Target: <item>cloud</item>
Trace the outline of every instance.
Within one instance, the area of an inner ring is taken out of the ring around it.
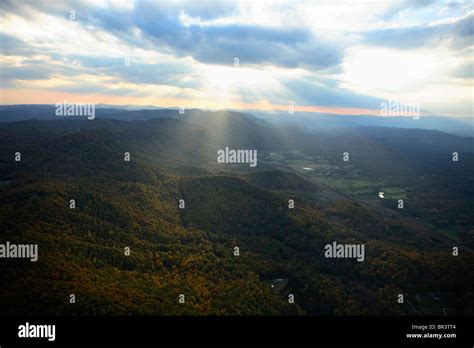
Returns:
[[[293,79],[286,81],[281,81],[291,93],[292,98],[297,104],[308,105],[333,106],[361,108],[371,108],[375,109],[379,108],[383,99],[373,97],[365,95],[343,88],[321,83],[315,83],[313,79]]]
[[[304,28],[281,28],[244,24],[198,24],[186,25],[179,16],[183,13],[193,18],[204,19],[212,19],[232,14],[236,10],[236,6],[229,3],[217,4],[211,1],[199,2],[185,2],[167,3],[143,1],[134,3],[134,7],[126,11],[115,7],[88,7],[86,3],[78,2],[68,6],[60,2],[51,7],[46,7],[32,2],[15,7],[12,2],[7,1],[6,11],[18,13],[26,8],[36,8],[47,13],[67,18],[70,10],[75,10],[75,20],[84,27],[94,26],[114,35],[131,47],[144,47],[180,57],[190,56],[199,62],[227,65],[232,65],[234,57],[239,57],[243,64],[268,64],[292,68],[301,67],[316,69],[322,69],[337,65],[341,62],[343,55],[343,47],[316,36]]]
[[[398,16],[405,11],[422,9],[430,6],[434,4],[434,0],[401,0],[395,2],[388,7],[383,14],[382,17],[385,20],[393,18],[394,16]]]
[[[99,25],[106,30],[112,32],[132,46],[141,46],[145,43],[148,48],[154,48],[181,57],[190,56],[199,62],[231,66],[235,57],[239,57],[242,64],[267,64],[292,68],[301,67],[316,69],[322,69],[339,64],[343,56],[341,47],[317,37],[304,28],[281,28],[244,24],[198,24],[186,25],[180,18],[180,11],[201,17],[194,7],[189,8],[184,3],[181,11],[178,6],[162,7],[156,3],[140,2],[125,19],[117,16],[112,12],[105,13],[101,12],[93,15]],[[139,38],[131,34],[133,28],[137,28],[141,34]]]
[[[474,79],[474,60],[470,60],[461,64],[461,65],[453,69],[451,75],[452,76],[456,78],[469,79]]]
[[[290,68],[304,68],[318,70],[327,68],[340,64],[343,56],[341,48],[315,38],[306,31],[299,29],[285,30],[245,25],[229,25],[225,26],[202,27],[191,26],[185,40],[174,43],[174,47],[180,55],[190,55],[198,61],[215,64],[232,65],[234,57],[238,57],[241,65],[272,65]]]
[[[426,46],[433,46],[440,45],[445,43],[451,47],[457,49],[462,49],[471,46],[474,41],[474,11],[458,19],[450,22],[430,25],[418,25],[406,27],[375,30],[365,33],[363,42],[366,44],[404,49],[414,49]]]
[[[0,32],[0,54],[6,56],[10,56],[31,55],[31,48],[22,40],[10,35]]]

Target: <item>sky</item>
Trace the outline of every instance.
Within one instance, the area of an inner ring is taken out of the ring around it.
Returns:
[[[350,1],[328,0],[292,1],[67,1],[34,1],[0,0],[0,104],[53,104],[67,102],[216,109],[269,110],[288,110],[350,115],[380,115],[381,105],[388,102],[404,105],[417,105],[423,114],[472,118],[474,103],[474,1],[388,0],[368,0]]]

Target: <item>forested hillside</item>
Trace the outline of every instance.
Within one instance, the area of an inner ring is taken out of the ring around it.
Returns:
[[[414,130],[377,131],[383,138],[374,137],[374,128],[320,134],[279,127],[244,114],[196,112],[183,118],[175,117],[129,122],[107,119],[88,121],[27,121],[0,124],[0,242],[39,244],[39,261],[3,259],[0,264],[0,311],[8,313],[53,314],[238,315],[297,315],[413,314],[412,305],[397,303],[398,294],[404,294],[423,315],[436,307],[416,303],[416,296],[432,293],[443,293],[449,306],[458,310],[458,314],[474,314],[473,286],[474,270],[472,204],[474,156],[467,140],[437,132]],[[215,152],[225,146],[258,149],[258,166],[217,164]],[[366,261],[360,263],[353,259],[329,259],[324,256],[324,245],[334,242],[366,244]],[[462,160],[455,169],[448,161],[430,171],[432,163],[456,150],[462,153]],[[387,201],[374,203],[380,190],[388,192]],[[396,204],[402,196],[408,209],[397,211]],[[341,162],[344,151],[351,153],[350,163]],[[452,246],[460,246],[459,256],[452,256]],[[444,146],[432,146],[448,136]],[[185,294],[186,303],[179,303],[179,294]],[[21,161],[15,161],[15,152],[21,152]],[[400,137],[411,141],[408,149]],[[75,294],[75,303],[70,303],[70,294]],[[445,232],[443,225],[457,230]],[[294,303],[288,302],[289,294],[294,296]],[[128,152],[131,161],[123,160]]]

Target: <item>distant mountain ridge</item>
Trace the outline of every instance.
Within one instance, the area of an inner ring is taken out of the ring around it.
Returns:
[[[359,115],[355,116],[297,112],[290,115],[286,112],[266,112],[242,110],[227,110],[215,111],[196,109],[186,109],[184,114],[179,114],[179,109],[171,108],[162,108],[154,106],[136,106],[132,105],[118,106],[103,104],[97,104],[95,110],[96,118],[108,118],[126,121],[146,120],[165,117],[180,118],[191,118],[199,122],[198,118],[206,115],[233,114],[242,114],[251,115],[272,124],[297,127],[312,132],[327,129],[366,126],[372,126],[434,130],[438,130],[460,136],[474,137],[474,118],[458,118],[438,116],[423,116],[418,119],[410,117],[394,116],[390,117]],[[12,122],[32,119],[47,120],[58,119],[55,113],[55,105],[0,105],[0,122]]]
[[[357,115],[353,116],[347,115],[332,115],[297,112],[291,115],[283,112],[273,113],[267,113],[255,112],[254,115],[261,118],[276,124],[296,126],[304,129],[308,131],[314,131],[337,128],[367,126],[389,127],[415,129],[437,130],[461,136],[474,136],[474,118],[458,118],[438,116],[422,116],[418,118],[403,116],[379,116]]]

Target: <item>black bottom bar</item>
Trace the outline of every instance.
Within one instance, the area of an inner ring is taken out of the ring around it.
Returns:
[[[2,348],[15,344],[126,344],[240,344],[244,343],[265,344],[283,344],[287,345],[302,344],[379,344],[397,345],[402,344],[417,345],[467,345],[471,347],[474,341],[472,317],[84,317],[68,317],[17,316],[13,317],[0,317],[0,344]],[[27,323],[36,325],[55,324],[55,341],[48,341],[48,337],[36,338],[19,338],[19,327]],[[407,335],[420,334],[425,337],[407,337]]]

